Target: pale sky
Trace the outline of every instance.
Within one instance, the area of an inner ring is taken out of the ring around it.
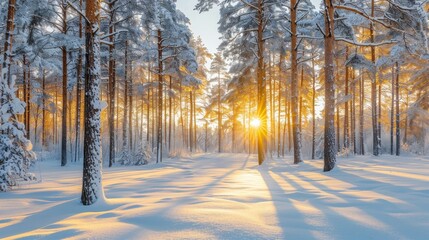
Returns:
[[[219,9],[216,7],[210,11],[199,14],[199,12],[193,10],[198,0],[177,0],[177,8],[184,12],[189,19],[191,23],[190,27],[195,36],[200,36],[206,46],[210,52],[215,53],[220,43],[220,35],[217,30],[218,26],[218,22],[220,18]],[[311,0],[317,9],[320,6],[321,0]]]

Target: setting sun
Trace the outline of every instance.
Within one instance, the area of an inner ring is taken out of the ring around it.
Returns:
[[[255,119],[252,119],[250,123],[251,127],[255,128],[259,128],[261,124],[261,120],[257,118],[253,118]]]

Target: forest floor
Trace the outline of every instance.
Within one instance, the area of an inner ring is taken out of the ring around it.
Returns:
[[[242,154],[202,154],[182,159],[167,159],[162,164],[137,167],[117,167],[104,170],[104,188],[107,199],[89,207],[82,206],[79,202],[81,187],[81,167],[77,164],[61,168],[56,160],[39,162],[38,172],[41,182],[22,186],[10,192],[0,194],[0,239],[175,239],[429,239],[429,157],[395,157],[386,155],[376,158],[367,156],[359,157],[339,158],[337,169],[328,173],[322,173],[322,160],[308,160],[298,166],[291,164],[291,159],[271,159],[258,168],[256,157]]]

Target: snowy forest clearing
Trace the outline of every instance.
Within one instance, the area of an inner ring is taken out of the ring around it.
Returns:
[[[37,162],[41,165],[42,183],[21,186],[18,190],[0,194],[0,238],[23,239],[62,239],[66,238],[79,239],[272,239],[428,239],[429,213],[427,202],[429,195],[429,157],[396,157],[388,156],[339,158],[338,168],[328,173],[322,173],[323,160],[308,160],[300,165],[292,165],[292,159],[275,159],[266,161],[263,166],[257,168],[257,156],[241,154],[206,154],[183,159],[168,159],[162,164],[137,167],[105,168],[103,180],[107,202],[83,207],[80,202],[82,170],[79,164],[61,168],[56,161]]]

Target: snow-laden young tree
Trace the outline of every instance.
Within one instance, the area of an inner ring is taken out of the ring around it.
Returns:
[[[11,74],[11,68],[13,56],[12,51],[15,20],[16,4],[16,0],[9,0],[8,5],[7,12],[3,54],[1,65],[0,88],[0,177],[0,191],[7,191],[12,187],[17,185],[17,181],[22,180],[30,180],[35,179],[33,175],[28,172],[31,164],[35,159],[35,155],[31,150],[32,146],[30,141],[25,137],[25,127],[18,119],[18,115],[23,113],[25,104],[16,97],[16,92],[15,83],[16,77]]]

